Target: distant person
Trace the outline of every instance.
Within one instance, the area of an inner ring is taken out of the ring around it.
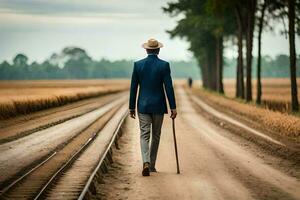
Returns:
[[[188,84],[189,88],[191,88],[193,83],[193,80],[190,76],[188,79]]]
[[[166,93],[171,111],[171,118],[175,119],[177,114],[176,109],[176,104],[170,71],[170,67],[169,63],[157,57],[163,44],[154,39],[150,39],[145,43],[142,46],[146,51],[148,55],[147,57],[134,63],[134,66],[131,80],[130,97],[129,102],[130,116],[135,119],[136,113],[135,109],[137,90],[139,86],[139,93],[137,103],[137,109],[140,127],[140,141],[143,164],[142,175],[145,176],[149,176],[151,172],[156,172],[155,164],[160,140],[161,130],[164,114],[168,113],[165,93]],[[152,125],[152,136],[151,146],[149,149],[150,131]]]

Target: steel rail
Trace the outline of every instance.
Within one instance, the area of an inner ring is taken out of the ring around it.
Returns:
[[[102,164],[108,153],[112,146],[112,145],[115,141],[116,137],[118,134],[120,130],[121,126],[122,126],[125,119],[128,115],[128,111],[126,111],[121,119],[118,124],[118,125],[115,130],[112,138],[107,148],[101,157],[98,163],[98,164],[90,176],[81,193],[79,197],[78,196],[78,200],[83,200],[85,196],[88,191],[91,184],[95,176]]]
[[[1,189],[0,196],[3,194],[11,188],[22,180],[34,171],[50,160],[53,156],[57,154],[56,150],[54,153],[53,153],[41,162],[27,172],[23,175],[17,179],[12,182],[12,183],[7,186],[2,190]]]
[[[98,134],[96,133],[86,141],[87,142],[83,144],[80,149],[75,152],[68,161],[57,170],[56,173],[51,176],[51,177],[39,192],[34,198],[34,200],[40,199],[44,193],[58,176],[59,175],[75,160],[80,153],[82,153],[85,148],[87,148],[87,147],[95,137]]]

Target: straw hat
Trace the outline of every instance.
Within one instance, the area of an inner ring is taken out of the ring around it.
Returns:
[[[155,39],[150,39],[145,43],[143,43],[142,47],[146,49],[157,49],[163,47],[163,44],[159,42]]]

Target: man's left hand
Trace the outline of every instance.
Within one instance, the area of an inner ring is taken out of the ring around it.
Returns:
[[[135,115],[135,110],[130,110],[130,117],[134,119],[135,119],[136,113]]]
[[[171,114],[170,118],[175,119],[177,115],[177,113],[176,109],[172,109],[174,110],[171,110]]]

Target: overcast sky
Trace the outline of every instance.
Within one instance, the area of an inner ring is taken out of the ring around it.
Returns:
[[[156,38],[166,45],[161,52],[161,57],[174,60],[188,60],[192,57],[190,52],[187,51],[188,43],[179,39],[170,39],[168,34],[165,31],[173,28],[176,24],[176,19],[170,17],[162,12],[161,7],[171,0],[58,0],[0,0],[0,62],[5,59],[11,61],[12,57],[19,53],[24,53],[29,57],[31,61],[35,60],[42,61],[50,56],[52,53],[61,51],[65,46],[76,46],[84,48],[95,59],[106,58],[115,60],[124,58],[133,59],[137,59],[144,56],[144,52],[140,44],[152,37]],[[288,40],[282,36],[269,33],[265,33],[263,39],[263,53],[274,56],[280,53],[288,53]],[[235,54],[234,48],[228,48],[225,55],[230,56]],[[295,45],[300,46],[299,37]]]

